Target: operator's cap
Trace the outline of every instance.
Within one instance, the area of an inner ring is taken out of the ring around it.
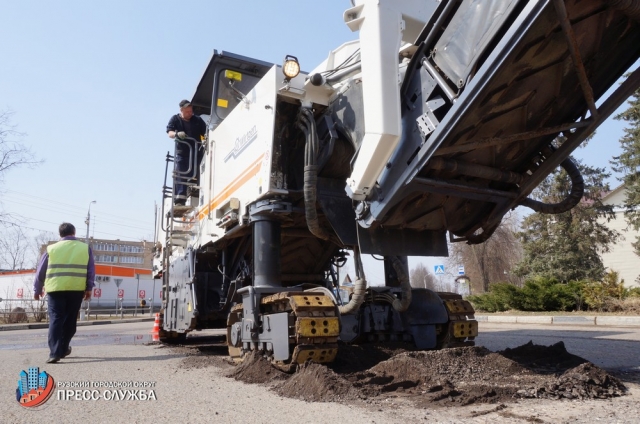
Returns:
[[[185,108],[183,107],[191,106],[191,102],[187,100],[181,100],[179,104],[180,108]]]

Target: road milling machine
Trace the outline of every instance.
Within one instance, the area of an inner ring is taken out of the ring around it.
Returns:
[[[190,330],[226,327],[229,356],[238,361],[255,350],[283,368],[308,361],[327,363],[335,359],[339,343],[407,341],[422,349],[472,345],[478,330],[472,306],[457,294],[410,288],[406,256],[446,256],[449,242],[481,243],[488,240],[507,212],[521,205],[550,215],[567,211],[580,201],[584,188],[583,178],[569,155],[640,86],[640,70],[626,74],[640,56],[640,0],[355,0],[344,14],[344,23],[360,37],[333,50],[326,60],[309,73],[301,72],[297,58],[288,55],[281,66],[225,52],[215,52],[191,99],[195,113],[208,118],[209,134],[190,151],[191,165],[187,171],[174,169],[172,154],[168,154],[154,270],[157,278],[162,278],[162,341],[181,341]],[[572,182],[571,195],[556,204],[546,204],[529,197],[538,184],[559,166],[566,170]],[[361,256],[373,254],[384,261],[385,286],[368,286]],[[339,290],[338,270],[351,256],[357,277],[352,291]],[[186,206],[174,206],[172,184],[189,184],[190,196]]]

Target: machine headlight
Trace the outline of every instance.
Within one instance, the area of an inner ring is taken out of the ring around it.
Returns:
[[[283,72],[287,80],[294,78],[300,73],[300,66],[297,58],[293,56],[287,55],[284,60],[283,68]]]

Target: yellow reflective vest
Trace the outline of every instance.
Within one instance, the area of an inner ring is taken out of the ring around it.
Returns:
[[[45,281],[44,285],[46,292],[65,291],[85,291],[87,286],[87,269],[89,261],[89,246],[81,241],[75,240],[62,240],[47,247],[48,261]]]

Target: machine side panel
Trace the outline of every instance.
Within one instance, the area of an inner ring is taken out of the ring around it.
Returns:
[[[192,329],[196,308],[193,290],[193,276],[190,269],[190,255],[188,254],[178,258],[172,262],[170,266],[168,290],[166,293],[168,307],[165,312],[164,323],[164,329],[168,331],[176,331],[182,333]]]
[[[245,207],[263,195],[270,188],[271,160],[273,145],[273,135],[278,67],[273,67],[250,92],[246,94],[246,100],[238,105],[215,130],[210,132],[208,153],[204,159],[209,168],[205,170],[202,180],[204,197],[197,216],[200,228],[198,232],[201,238],[198,244],[202,245],[218,239],[224,235],[225,229],[216,224],[222,219],[231,198],[239,201],[238,215],[242,215]],[[237,225],[243,225],[241,218]]]

